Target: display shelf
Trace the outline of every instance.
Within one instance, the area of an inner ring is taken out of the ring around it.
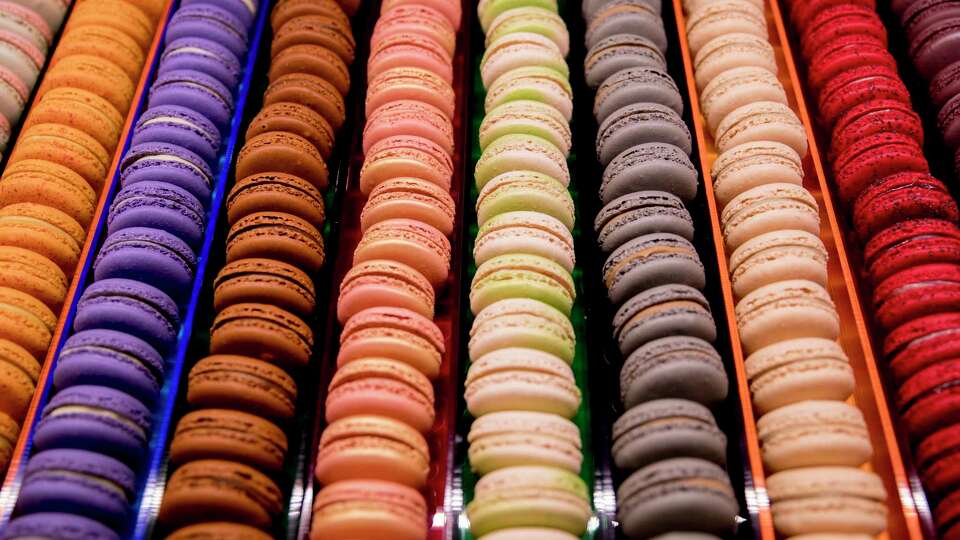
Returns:
[[[897,538],[923,538],[908,479],[902,465],[900,449],[892,428],[892,419],[877,367],[874,349],[859,300],[859,296],[847,258],[846,247],[824,174],[824,168],[802,92],[779,6],[775,2],[766,5],[770,41],[775,51],[780,80],[786,91],[789,104],[798,114],[805,127],[811,150],[803,160],[804,186],[817,199],[821,221],[821,237],[828,251],[828,289],[836,305],[841,323],[841,344],[848,356],[857,382],[852,400],[864,412],[875,454],[867,466],[879,474],[887,488],[888,530],[882,537]],[[717,154],[712,138],[705,130],[699,107],[699,97],[693,77],[692,59],[685,36],[685,23],[680,0],[674,0],[691,108],[713,226],[717,259],[721,272],[721,283],[728,320],[733,321],[733,295],[728,277],[727,256],[722,240],[717,203],[713,195],[710,168]],[[744,411],[745,431],[754,482],[754,491],[746,496],[760,520],[761,538],[775,538],[753,414],[750,404],[739,333],[734,323],[729,328]]]
[[[144,68],[133,97],[132,105],[126,116],[118,144],[108,169],[107,180],[99,197],[87,236],[80,252],[78,266],[70,282],[63,307],[58,315],[58,323],[52,334],[50,346],[43,360],[37,386],[23,422],[0,492],[0,530],[8,522],[18,496],[26,462],[24,457],[29,455],[33,432],[39,419],[39,414],[50,396],[53,368],[60,349],[68,336],[82,287],[92,276],[93,257],[105,232],[107,208],[118,188],[121,159],[129,145],[135,123],[146,104],[150,82],[153,78],[159,61],[159,52],[166,27],[179,0],[171,0],[166,6],[145,59]],[[60,28],[67,27],[69,12]],[[21,123],[25,123],[29,116],[28,112]],[[43,79],[38,79],[38,87]]]

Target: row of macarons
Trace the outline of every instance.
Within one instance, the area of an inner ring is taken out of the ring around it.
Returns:
[[[612,336],[623,359],[619,383],[624,412],[613,425],[612,452],[615,464],[625,474],[618,490],[618,520],[626,536],[639,539],[674,533],[724,536],[733,532],[740,507],[726,471],[727,439],[709,408],[726,400],[729,383],[724,364],[713,344],[718,331],[702,289],[706,286],[705,269],[694,246],[695,223],[685,204],[691,204],[699,189],[698,172],[691,160],[692,137],[683,119],[684,102],[666,64],[666,42],[660,3],[647,0],[614,0],[610,2],[593,1],[584,5],[589,82],[595,89],[593,112],[598,126],[595,150],[603,171],[597,194],[604,204],[594,222],[598,245],[607,257],[602,269],[603,282],[615,310]],[[644,51],[642,55],[619,55],[617,70],[608,74],[599,51],[628,43]]]
[[[820,121],[831,137],[830,158],[834,184],[863,249],[863,271],[871,292],[873,319],[883,339],[883,349],[896,389],[895,402],[915,451],[916,462],[942,538],[957,534],[960,499],[954,495],[958,484],[949,469],[960,428],[954,423],[956,407],[942,390],[957,382],[948,335],[958,331],[956,282],[960,279],[958,207],[945,184],[930,174],[930,166],[923,154],[924,134],[921,120],[913,110],[910,93],[897,72],[897,63],[887,48],[887,33],[873,2],[863,1],[845,5],[828,5],[817,9],[790,2],[790,18],[803,46],[804,57],[812,62],[817,48],[829,52],[832,61],[823,65],[810,64],[806,83],[816,97]],[[956,55],[949,44],[959,35],[951,29],[957,18],[939,2],[894,2],[910,44],[909,52],[917,71],[930,83],[930,94],[940,111],[937,121],[945,144],[955,150],[954,126]],[[816,31],[818,23],[832,31]]]
[[[434,320],[445,315],[446,296],[457,293],[447,288],[456,210],[454,198],[460,191],[453,178],[457,149],[454,131],[456,96],[453,87],[455,57],[462,14],[460,3],[453,0],[396,0],[383,2],[370,39],[370,56],[366,65],[365,122],[361,140],[364,157],[358,184],[347,186],[366,199],[358,217],[360,237],[356,245],[345,248],[352,264],[341,281],[336,314],[341,327],[335,372],[327,390],[324,411],[326,424],[321,434],[314,472],[318,485],[312,509],[311,538],[353,537],[422,540],[428,536],[428,501],[425,497],[429,473],[437,468],[430,450],[438,446],[432,435],[437,415],[433,382],[443,377],[448,338]]]
[[[574,245],[575,206],[570,190],[571,119],[572,107],[567,56],[570,46],[569,32],[555,2],[478,2],[477,11],[485,37],[485,49],[478,67],[487,98],[476,138],[480,152],[474,171],[478,231],[473,244],[474,271],[468,295],[473,318],[468,345],[469,366],[463,391],[468,411],[474,418],[467,437],[470,468],[479,476],[466,510],[473,536],[485,539],[572,539],[583,534],[592,512],[588,487],[580,475],[584,459],[579,424],[583,397],[573,370],[580,359],[574,321],[583,315],[574,308],[578,292],[573,276],[577,266]]]
[[[8,269],[2,284],[5,309],[2,356],[4,397],[0,418],[13,445],[33,394],[59,315],[82,250],[101,190],[143,67],[145,56],[160,14],[160,2],[145,2],[140,6],[117,0],[87,0],[73,10],[61,41],[67,48],[55,56],[39,87],[36,102],[13,149],[0,182],[0,203],[3,215],[2,256]],[[84,37],[102,31],[129,43],[129,50],[110,40]],[[0,468],[5,470],[11,455],[6,449]]]
[[[759,414],[757,428],[776,530],[785,536],[850,533],[874,536],[886,529],[886,493],[880,477],[859,467],[871,459],[873,448],[862,412],[848,401],[854,388],[853,373],[837,340],[840,336],[839,314],[828,291],[827,250],[820,236],[820,209],[814,196],[804,185],[803,161],[808,151],[807,133],[778,77],[778,67],[769,38],[763,3],[740,0],[724,0],[697,7],[687,6],[686,36],[693,57],[704,124],[719,154],[712,166],[724,242],[729,255],[729,272],[736,299],[735,314],[755,409]],[[797,370],[801,363],[819,364],[812,374]],[[819,26],[821,35],[829,35],[829,30]],[[824,501],[836,501],[825,511]]]
[[[164,37],[164,54],[129,148],[120,161],[120,189],[106,214],[106,238],[94,258],[92,282],[81,292],[71,334],[53,371],[53,396],[43,409],[33,438],[35,453],[29,458],[10,529],[21,534],[33,530],[55,535],[58,528],[79,528],[105,538],[115,537],[129,526],[130,504],[137,498],[136,480],[143,467],[146,447],[151,437],[152,415],[180,329],[182,310],[191,289],[215,183],[222,135],[228,132],[239,78],[219,77],[228,72],[238,74],[247,52],[247,33],[257,8],[240,1],[229,3],[186,2],[172,15]],[[74,12],[65,32],[70,33],[85,1]],[[106,491],[96,488],[105,483],[116,487]],[[133,82],[125,96],[133,97]],[[114,84],[101,79],[99,87]]]

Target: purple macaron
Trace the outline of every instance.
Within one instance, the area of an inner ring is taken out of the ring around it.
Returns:
[[[183,7],[197,5],[211,5],[216,6],[227,11],[239,20],[243,22],[246,28],[250,27],[254,21],[258,4],[256,0],[182,0],[180,5]]]
[[[150,142],[132,146],[124,156],[121,166],[121,187],[148,181],[161,182],[175,185],[193,194],[205,207],[209,205],[212,190],[213,174],[204,160],[195,153],[174,144]]]
[[[111,278],[124,278],[139,281],[158,288],[179,302],[185,299],[192,287],[196,261],[195,255],[187,244],[169,232],[153,228],[139,227],[133,227],[117,231],[107,237],[98,254],[93,266],[95,281]]]
[[[18,517],[12,520],[0,534],[0,539],[7,540],[12,540],[28,538],[45,538],[61,540],[119,540],[119,536],[108,527],[94,520],[78,515],[63,513],[36,513]]]
[[[131,144],[135,145],[148,142],[169,143],[175,144],[196,153],[212,166],[216,165],[221,142],[220,134],[216,126],[204,116],[191,109],[175,105],[164,105],[149,109],[142,114],[136,125]]]
[[[245,58],[248,44],[247,26],[237,17],[221,7],[219,1],[216,5],[205,3],[195,3],[191,5],[181,7],[172,17],[166,31],[165,44],[181,38],[190,37],[200,37],[213,40],[225,46],[239,58]]]
[[[86,516],[114,527],[122,527],[128,517],[130,497],[134,490],[135,480],[134,472],[125,464],[115,459],[98,453],[77,449],[53,449],[37,453],[28,460],[22,487],[17,500],[16,512],[28,514],[43,512],[67,512]]]
[[[77,332],[67,339],[61,351],[57,362],[53,380],[55,388],[59,390],[76,385],[94,385],[110,387],[124,392],[149,405],[154,403],[159,394],[165,368],[162,358],[155,348],[145,341],[127,333],[108,329],[94,329]]]
[[[204,209],[201,203],[189,192],[177,186],[165,182],[145,181],[123,187],[117,195],[112,204],[107,218],[108,234],[130,227],[146,227],[160,229],[174,234],[195,249],[200,246],[204,231]]]
[[[174,70],[163,74],[156,79],[150,89],[148,106],[150,109],[164,105],[174,105],[186,107],[203,115],[216,125],[218,129],[225,132],[231,121],[233,110],[233,98],[230,90],[214,77],[208,74],[191,70]]]
[[[141,459],[149,439],[150,421],[150,411],[137,399],[127,394],[111,388],[98,386],[78,385],[59,391],[45,407],[34,434],[34,443],[38,450],[61,448],[83,449],[108,455],[126,463],[135,463]]]
[[[203,38],[187,37],[170,42],[166,47],[162,55],[158,70],[158,75],[163,75],[172,71],[183,70],[192,70],[210,74],[222,83],[228,88],[236,88],[239,84],[242,68],[239,60],[230,50],[216,42]]]
[[[91,329],[110,329],[129,334],[145,341],[161,352],[168,350],[174,343],[179,330],[180,322],[177,305],[168,295],[154,287],[132,279],[111,278],[97,281],[86,288],[78,301],[77,312],[74,322],[74,330],[78,332]]]

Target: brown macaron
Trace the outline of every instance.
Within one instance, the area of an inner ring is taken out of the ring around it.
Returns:
[[[286,102],[298,103],[308,107],[324,117],[335,130],[340,128],[345,121],[346,112],[344,99],[335,86],[321,77],[304,73],[291,73],[279,77],[271,81],[264,94],[264,106],[277,103]]]
[[[350,79],[349,68],[342,58],[329,49],[319,45],[301,44],[288,47],[279,52],[272,60],[268,75],[269,81],[273,81],[284,75],[292,73],[306,73],[320,77],[331,83],[343,97],[350,89]]]
[[[68,215],[54,208],[34,203],[17,203],[0,209],[0,244],[28,249],[44,256],[58,265],[66,275],[72,275],[76,267],[86,235],[84,228],[75,220]]]
[[[0,339],[0,411],[20,423],[24,418],[36,387],[41,368],[40,364],[26,349],[7,339]]]
[[[251,526],[227,522],[206,522],[192,525],[178,529],[168,536],[165,540],[272,540],[271,536],[263,531]]]
[[[231,226],[227,236],[226,259],[229,262],[245,258],[263,258],[279,260],[294,265],[309,273],[317,272],[325,261],[323,238],[319,230],[306,221],[293,215],[279,212],[259,212],[243,217]]]
[[[33,159],[45,160],[62,165],[74,171],[84,178],[95,192],[99,193],[104,183],[111,157],[103,146],[89,135],[79,130],[62,124],[47,123],[32,125],[22,132],[9,158],[11,164],[22,160]]]
[[[303,272],[294,266],[280,261],[258,258],[249,258],[234,261],[224,266],[214,280],[214,309],[219,312],[234,304],[247,303],[266,303],[303,316],[309,316],[315,309],[316,299],[313,281]]]
[[[11,246],[0,246],[0,287],[9,287],[23,292],[39,300],[56,312],[65,300],[68,284],[68,279],[62,270],[54,263],[47,258],[30,250]]]
[[[317,187],[321,192],[327,188],[329,181],[328,169],[319,150],[307,139],[291,132],[271,131],[256,135],[247,140],[239,152],[236,167],[236,177],[241,178],[264,172],[281,172],[302,178]]]
[[[348,65],[354,61],[356,44],[349,24],[345,24],[335,16],[321,15],[304,15],[292,19],[276,30],[271,45],[271,57],[275,57],[280,52],[292,46],[307,44],[322,46],[334,52]]]
[[[86,227],[90,224],[97,201],[97,195],[90,186],[79,174],[64,166],[48,161],[33,159],[25,159],[9,165],[4,171],[0,184],[0,207],[20,203],[37,203],[57,208],[77,221],[81,226]]]
[[[287,454],[287,439],[282,429],[273,423],[256,415],[228,409],[200,409],[184,415],[178,422],[170,448],[170,462],[177,464],[204,459],[221,459],[240,462],[261,469],[273,472],[281,469]]]
[[[213,322],[210,332],[210,353],[215,354],[242,354],[261,359],[288,369],[304,366],[308,364],[313,348],[313,334],[308,324],[294,314],[269,304],[249,303],[233,304],[219,312]]]
[[[264,106],[252,120],[246,132],[246,140],[250,140],[256,136],[271,131],[289,132],[298,135],[313,144],[324,160],[328,159],[332,153],[334,142],[334,129],[323,116],[306,106],[299,103],[281,102]]]
[[[282,0],[274,6],[270,14],[272,28],[275,32],[290,20],[298,17],[312,15],[322,15],[335,19],[348,27],[350,23],[349,19],[339,4],[333,0]]]
[[[281,212],[296,216],[308,222],[318,230],[322,229],[325,219],[325,209],[323,196],[316,187],[299,177],[283,173],[264,172],[249,176],[236,182],[226,198],[228,222],[232,224],[249,215],[259,212]]]
[[[190,371],[188,377],[187,402],[194,407],[219,408],[228,408],[279,419],[291,419],[295,411],[297,388],[293,379],[279,367],[258,359],[236,355],[212,355],[199,360]]]
[[[21,347],[29,353],[36,359],[43,359],[46,354],[52,335],[57,323],[57,318],[51,310],[36,298],[15,289],[0,286],[0,340],[8,340]]]
[[[232,521],[266,529],[282,510],[282,492],[272,480],[252,467],[236,462],[210,459],[190,462],[178,468],[171,476],[167,484],[158,518],[163,523],[169,525],[182,525],[213,520]]]

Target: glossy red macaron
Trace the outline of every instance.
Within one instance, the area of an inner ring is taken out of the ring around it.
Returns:
[[[925,489],[929,492],[936,493],[943,493],[960,485],[960,424],[952,424],[935,432],[926,438],[917,446],[916,461]]]
[[[831,41],[843,35],[858,34],[868,34],[876,37],[886,44],[887,40],[885,28],[873,8],[860,5],[843,2],[824,9],[812,17],[807,27],[808,31],[803,33],[801,37],[801,44],[803,56],[808,60],[812,59],[816,51],[822,48]]]
[[[842,72],[828,81],[824,86],[818,97],[818,103],[820,115],[826,126],[832,128],[843,113],[860,103],[875,99],[887,99],[896,100],[908,105],[911,103],[909,93],[896,71],[881,65],[866,65]]]
[[[902,421],[913,438],[925,437],[940,426],[960,421],[960,358],[932,364],[919,371],[906,380],[898,389],[896,400],[898,408],[902,413]]]
[[[832,7],[840,5],[859,4],[874,11],[876,5],[874,0],[793,0],[789,2],[790,6],[790,17],[792,24],[802,33],[806,33],[813,18],[821,12]]]
[[[921,218],[938,218],[953,222],[960,220],[960,212],[955,201],[943,183],[929,174],[912,172],[902,172],[885,177],[870,184],[855,200],[853,208],[853,221],[854,227],[861,239],[869,239],[877,232],[900,221]]]
[[[838,155],[846,148],[860,140],[872,135],[884,132],[901,134],[909,137],[922,147],[924,140],[923,127],[919,116],[909,105],[897,100],[879,99],[868,101],[858,104],[844,112],[837,121],[833,130],[831,144],[831,150],[834,155]]]
[[[867,242],[864,248],[864,262],[870,281],[875,285],[896,272],[912,266],[933,263],[960,263],[960,228],[954,223],[938,219],[916,219],[899,222],[879,232]]]
[[[904,172],[928,173],[929,167],[921,148],[911,136],[891,132],[879,132],[862,138],[845,147],[834,159],[833,166],[837,191],[844,203],[849,204],[866,190],[868,186],[882,178]]]
[[[867,34],[847,34],[839,37],[827,43],[821,48],[814,52],[814,56],[809,62],[808,81],[816,93],[822,90],[825,84],[842,72],[862,66],[871,65],[883,66],[896,71],[896,62],[885,46],[882,40],[873,35]]]
[[[888,358],[891,371],[897,381],[903,382],[921,370],[936,363],[960,358],[960,312],[948,312],[917,318],[898,327],[888,334],[883,345],[884,354]]]
[[[960,491],[949,494],[944,498],[935,506],[934,513],[939,540],[960,540]]]
[[[894,274],[883,281],[873,291],[873,305],[875,317],[882,328],[888,331],[914,319],[935,313],[955,310],[960,304],[960,265],[954,264],[935,263],[908,268]]]

